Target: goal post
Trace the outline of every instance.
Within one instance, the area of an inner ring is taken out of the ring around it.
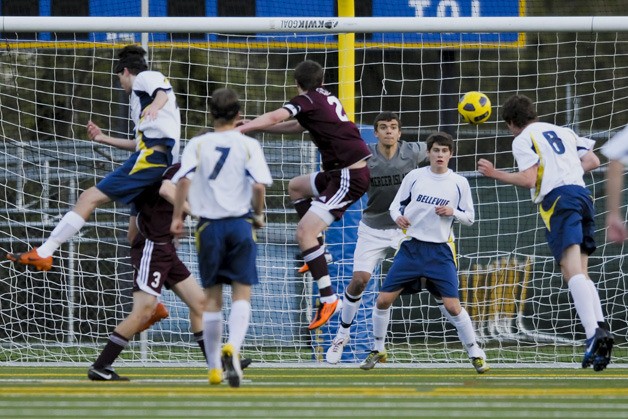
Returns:
[[[542,120],[568,126],[596,140],[596,150],[628,120],[628,17],[393,18],[305,17],[239,18],[67,17],[0,17],[0,33],[17,33],[16,39],[4,39],[0,63],[0,252],[18,252],[42,242],[79,195],[123,162],[129,153],[88,141],[85,126],[90,118],[115,136],[130,136],[127,99],[112,73],[118,48],[146,37],[151,67],[166,74],[177,92],[186,141],[210,124],[206,99],[216,87],[233,87],[242,99],[244,117],[250,118],[279,107],[297,93],[291,69],[303,59],[313,59],[325,66],[327,86],[337,92],[341,82],[339,34],[352,33],[372,34],[354,42],[355,120],[367,137],[376,114],[390,110],[400,115],[405,141],[424,140],[432,131],[446,130],[456,137],[456,169],[471,181],[477,221],[472,227],[457,226],[462,303],[466,304],[490,360],[496,363],[579,363],[584,335],[560,273],[546,247],[542,224],[527,190],[503,185],[477,175],[475,164],[479,156],[491,159],[502,169],[514,169],[509,134],[499,119],[499,107],[510,94],[523,93],[533,97]],[[98,209],[80,233],[59,249],[51,272],[42,273],[0,262],[0,364],[59,362],[79,365],[93,361],[114,326],[130,311],[132,276],[126,239],[128,208],[114,203]],[[314,335],[307,331],[307,317],[312,298],[312,280],[298,275],[299,251],[294,238],[297,219],[286,192],[289,178],[317,170],[317,153],[307,135],[258,135],[275,180],[267,194],[268,226],[258,234],[260,284],[254,291],[251,324],[243,351],[258,363],[300,363],[316,361],[338,320]],[[431,297],[424,293],[401,298],[394,306],[387,346],[392,363],[467,363],[452,326],[445,322]],[[626,246],[606,245],[604,228],[604,166],[585,177],[596,200],[598,250],[590,259],[591,272],[617,341],[612,362],[628,364],[626,290]],[[202,358],[190,334],[187,308],[168,290],[162,295],[171,316],[131,342],[120,363],[202,363]],[[344,219],[331,227],[339,241],[330,244],[337,256],[331,267],[334,284],[341,291],[351,276],[355,228],[361,209],[357,204]],[[485,92],[493,101],[493,115],[487,123],[472,127],[458,120],[455,105],[458,97],[470,89]],[[182,241],[179,255],[196,275],[196,258],[191,239]],[[369,345],[369,324],[360,324],[355,345]],[[366,300],[373,301],[382,270],[374,277]],[[86,37],[56,39],[56,33],[87,33]],[[49,32],[49,39],[29,39],[20,34]],[[358,317],[370,317],[370,307],[361,307]],[[357,361],[364,353],[352,352],[350,361]]]

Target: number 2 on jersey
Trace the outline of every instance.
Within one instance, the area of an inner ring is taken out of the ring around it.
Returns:
[[[215,180],[218,175],[222,169],[226,160],[227,157],[230,151],[230,148],[226,147],[216,147],[215,151],[217,151],[221,154],[213,170],[208,179],[211,180]]]
[[[334,96],[329,96],[328,95],[327,100],[329,104],[335,107],[335,111],[340,121],[346,122],[350,120],[349,119],[345,113],[343,109],[342,105],[338,98]]]

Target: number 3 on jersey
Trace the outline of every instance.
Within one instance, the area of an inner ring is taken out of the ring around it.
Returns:
[[[216,151],[220,153],[220,156],[213,170],[208,179],[211,180],[215,180],[218,175],[222,169],[226,160],[227,157],[230,151],[230,148],[226,147],[216,147]]]

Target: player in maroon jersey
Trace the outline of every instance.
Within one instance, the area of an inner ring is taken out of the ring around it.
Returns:
[[[367,191],[369,184],[369,171],[366,161],[371,155],[356,126],[347,116],[339,99],[323,87],[324,69],[314,61],[306,60],[295,67],[295,79],[299,94],[282,107],[244,123],[237,128],[242,132],[259,131],[274,133],[299,133],[307,130],[321,155],[322,171],[295,177],[289,181],[288,193],[300,218],[296,233],[296,238],[305,261],[318,285],[321,303],[314,318],[308,328],[312,330],[324,325],[340,308],[341,302],[337,297],[331,282],[321,234],[333,221],[340,219],[348,207],[356,201]]]
[[[110,336],[108,342],[98,358],[89,369],[87,378],[97,381],[125,381],[129,378],[119,376],[113,369],[112,364],[134,335],[149,327],[154,321],[155,310],[159,304],[157,299],[163,286],[174,291],[190,308],[190,321],[193,334],[201,349],[205,353],[202,336],[202,314],[206,303],[205,294],[190,272],[178,257],[170,228],[172,219],[173,207],[169,201],[174,198],[175,188],[170,180],[181,165],[177,164],[172,166],[164,173],[162,182],[153,184],[144,190],[134,201],[136,216],[130,218],[136,222],[130,228],[129,237],[132,242],[131,251],[131,258],[134,270],[133,305],[131,313],[117,326]]]

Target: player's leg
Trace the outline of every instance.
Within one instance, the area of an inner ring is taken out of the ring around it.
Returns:
[[[214,385],[222,383],[222,374],[221,347],[223,330],[222,307],[222,284],[216,284],[205,288],[206,304],[202,317],[203,327],[203,337],[206,353],[209,372],[209,383]]]
[[[157,297],[142,291],[137,291],[133,293],[133,305],[131,313],[117,326],[111,334],[107,343],[99,356],[88,370],[88,379],[96,381],[114,381],[121,380],[125,381],[129,378],[119,376],[114,370],[112,365],[122,351],[128,344],[129,340],[140,330],[142,326],[150,317],[157,303]]]
[[[340,310],[340,324],[338,328],[337,333],[326,353],[326,362],[333,364],[338,363],[341,359],[344,348],[350,341],[350,328],[359,309],[363,293],[371,277],[371,273],[360,271],[354,271],[350,282],[345,291],[342,306]]]
[[[239,387],[243,375],[240,360],[240,352],[250,321],[251,308],[250,303],[251,289],[250,285],[233,281],[232,284],[232,303],[227,322],[228,323],[229,331],[227,342],[222,349],[222,361],[225,369],[226,377],[231,387]]]
[[[51,233],[47,240],[40,246],[22,254],[8,254],[7,258],[17,263],[34,266],[37,270],[47,271],[51,269],[53,260],[52,256],[57,249],[64,243],[76,234],[83,226],[96,207],[110,201],[109,197],[101,192],[95,187],[91,187],[81,194],[73,210],[66,213]]]
[[[207,359],[203,337],[203,314],[206,304],[206,297],[204,292],[194,277],[191,275],[182,281],[178,282],[172,286],[172,290],[189,308],[190,327],[193,337],[198,344],[206,360]]]
[[[382,363],[387,361],[387,354],[385,348],[385,339],[389,325],[391,308],[392,304],[401,293],[401,288],[395,291],[380,291],[372,315],[373,333],[374,339],[373,348],[365,360],[360,364],[360,368],[364,370],[370,370],[378,363]]]
[[[437,304],[441,312],[456,329],[459,338],[477,372],[481,374],[491,369],[486,362],[486,354],[478,344],[476,334],[470,317],[464,307],[462,307],[457,297],[442,297],[442,301],[437,299]]]

